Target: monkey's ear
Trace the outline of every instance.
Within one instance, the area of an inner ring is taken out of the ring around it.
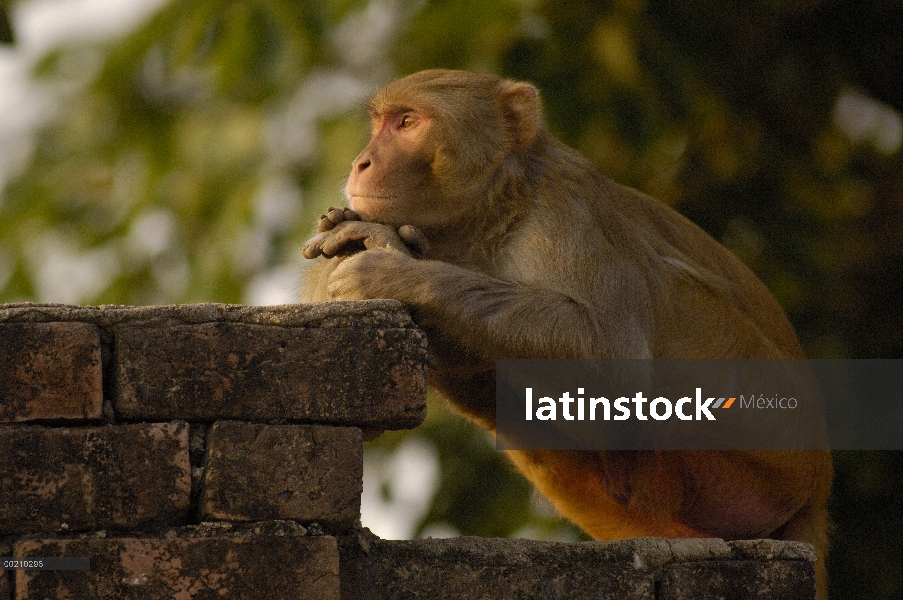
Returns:
[[[512,135],[512,144],[511,151],[516,152],[530,143],[535,136],[539,125],[539,117],[540,107],[539,94],[536,88],[529,84],[506,80],[501,83],[500,98],[502,110],[508,127]]]

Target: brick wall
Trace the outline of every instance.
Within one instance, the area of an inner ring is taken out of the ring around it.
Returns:
[[[804,598],[812,596],[811,548],[798,543],[642,540],[572,544],[466,538],[396,542],[380,540],[359,526],[363,432],[416,427],[425,416],[426,340],[397,302],[368,302],[272,307],[249,307],[213,304],[130,308],[21,304],[0,306],[0,557],[91,557],[91,570],[0,570],[0,599],[175,598],[334,599],[349,598]]]

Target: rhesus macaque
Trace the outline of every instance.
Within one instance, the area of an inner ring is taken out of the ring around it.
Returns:
[[[803,358],[803,351],[782,309],[763,284],[737,258],[683,216],[643,194],[607,179],[585,158],[553,137],[540,123],[540,99],[534,86],[489,75],[432,69],[390,83],[370,100],[371,141],[353,162],[346,189],[350,209],[331,209],[302,250],[307,259],[323,256],[308,272],[302,293],[306,301],[390,298],[404,302],[429,338],[430,364],[429,381],[454,407],[491,432],[495,429],[495,360],[501,358],[748,358]],[[828,545],[826,504],[833,476],[830,454],[816,451],[510,451],[511,460],[561,512],[598,540],[639,536],[801,539],[816,546],[819,595],[825,596],[824,556]]]

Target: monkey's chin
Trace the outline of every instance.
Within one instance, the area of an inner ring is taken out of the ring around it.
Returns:
[[[388,210],[395,204],[395,198],[390,196],[349,195],[349,201],[350,207],[358,213],[364,221],[382,222],[387,215]]]

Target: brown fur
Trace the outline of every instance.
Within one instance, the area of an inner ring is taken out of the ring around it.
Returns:
[[[598,172],[586,159],[554,138],[541,125],[538,93],[532,86],[487,75],[440,70],[421,72],[390,84],[371,99],[372,140],[354,162],[346,190],[352,208],[363,220],[327,224],[305,247],[305,256],[334,256],[353,243],[364,242],[365,252],[321,261],[309,271],[303,293],[306,300],[393,298],[406,303],[431,343],[430,383],[463,413],[493,432],[495,415],[494,359],[512,358],[802,358],[803,352],[781,308],[755,275],[723,247],[681,215],[637,191],[620,186]],[[819,595],[825,595],[824,557],[828,546],[826,505],[832,478],[831,456],[825,452],[586,452],[510,451],[511,460],[562,512],[598,540],[637,536],[751,538],[799,539],[816,545]],[[414,257],[395,231],[409,225],[431,245],[427,258]]]

